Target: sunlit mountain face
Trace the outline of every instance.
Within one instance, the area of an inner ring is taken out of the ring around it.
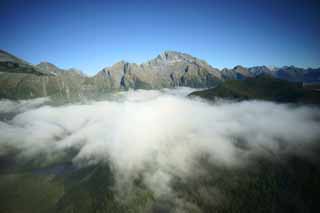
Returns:
[[[182,87],[175,89],[149,90],[132,90],[113,93],[101,100],[88,100],[80,102],[56,105],[48,98],[16,101],[6,100],[0,101],[0,163],[0,193],[1,201],[0,208],[7,212],[151,212],[232,212],[236,210],[242,212],[268,212],[274,209],[278,212],[292,211],[297,212],[314,210],[317,206],[317,193],[320,188],[318,181],[320,169],[319,162],[320,110],[312,105],[296,105],[254,100],[240,101],[217,99],[214,102],[188,95],[196,89]]]

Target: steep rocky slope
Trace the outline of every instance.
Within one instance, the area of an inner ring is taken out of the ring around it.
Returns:
[[[191,56],[187,54],[170,51],[166,51],[159,55],[154,59],[142,64],[129,63],[124,61],[119,62],[110,67],[105,68],[96,75],[93,78],[94,83],[99,90],[128,89],[128,88],[141,89],[141,88],[146,89],[182,86],[197,87],[210,87],[214,85],[221,79],[221,75],[219,71],[209,65],[204,61]]]
[[[219,71],[209,65],[204,61],[183,53],[173,52],[164,52],[154,59],[140,65],[121,61],[110,67],[105,68],[92,77],[87,77],[79,71],[73,69],[65,70],[61,69],[50,63],[44,62],[32,67],[44,73],[49,73],[52,75],[31,75],[27,72],[16,73],[6,72],[0,73],[0,83],[1,87],[0,94],[0,98],[16,99],[49,96],[56,98],[76,99],[85,96],[97,96],[111,91],[132,89],[152,89],[165,88],[179,86],[185,86],[201,88],[214,86],[221,79],[221,75]]]

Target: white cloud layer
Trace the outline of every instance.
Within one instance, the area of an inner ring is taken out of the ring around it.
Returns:
[[[187,87],[176,90],[148,91],[141,90],[117,93],[110,100],[94,102],[87,104],[75,104],[56,107],[50,106],[33,107],[25,108],[11,120],[6,122],[0,122],[0,147],[11,146],[21,149],[24,155],[29,156],[44,151],[52,153],[72,147],[77,147],[79,152],[73,160],[77,163],[95,163],[101,161],[110,160],[114,169],[125,181],[138,174],[144,174],[146,184],[157,193],[170,191],[169,182],[173,176],[183,176],[192,173],[198,157],[206,154],[213,163],[224,163],[228,165],[234,165],[240,162],[242,154],[265,149],[275,151],[279,150],[279,142],[290,144],[313,142],[320,139],[320,127],[319,123],[320,113],[318,109],[306,107],[296,107],[268,102],[257,101],[208,103],[199,99],[191,99],[184,96],[191,91]],[[234,145],[237,140],[244,141],[251,150],[246,152],[242,151]],[[10,112],[13,104],[1,101],[0,108],[2,112]],[[27,101],[24,106],[29,106]]]
[[[48,102],[49,102],[50,99],[47,97],[43,97],[45,98],[38,98],[31,100],[24,100],[14,101],[5,99],[0,101],[0,114],[3,113],[17,113],[26,111],[40,106]]]

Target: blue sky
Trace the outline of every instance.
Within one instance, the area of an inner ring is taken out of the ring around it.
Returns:
[[[16,55],[34,64],[44,61],[48,61],[60,67],[65,68],[75,67],[92,74],[120,60],[140,63],[155,57],[164,50],[174,50],[188,53],[205,60],[216,68],[231,67],[240,64],[245,66],[264,65],[294,65],[302,67],[320,67],[320,4],[315,0],[304,1],[292,0],[254,0],[180,1],[157,0],[141,1],[132,0],[128,1],[66,0],[38,1],[28,0],[2,0],[0,4],[0,22],[1,26],[0,41],[0,48]]]

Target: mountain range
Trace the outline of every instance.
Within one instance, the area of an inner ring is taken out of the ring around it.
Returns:
[[[231,69],[226,68],[221,70],[213,67],[203,60],[199,59],[188,54],[172,51],[165,51],[153,59],[141,64],[131,63],[125,61],[121,61],[109,67],[104,68],[95,75],[90,77],[85,75],[80,70],[72,69],[67,70],[59,68],[53,64],[44,61],[34,66],[29,63],[4,51],[0,51],[0,98],[17,99],[50,96],[53,98],[59,98],[76,99],[80,97],[91,96],[96,96],[107,92],[114,91],[131,89],[153,89],[168,88],[180,86],[184,86],[196,88],[208,88],[213,87],[226,80],[243,80],[250,77],[255,77],[264,74],[288,81],[310,83],[320,83],[320,68],[315,69],[311,68],[305,69],[292,66],[277,67],[259,66],[251,67],[247,68],[239,65]]]

